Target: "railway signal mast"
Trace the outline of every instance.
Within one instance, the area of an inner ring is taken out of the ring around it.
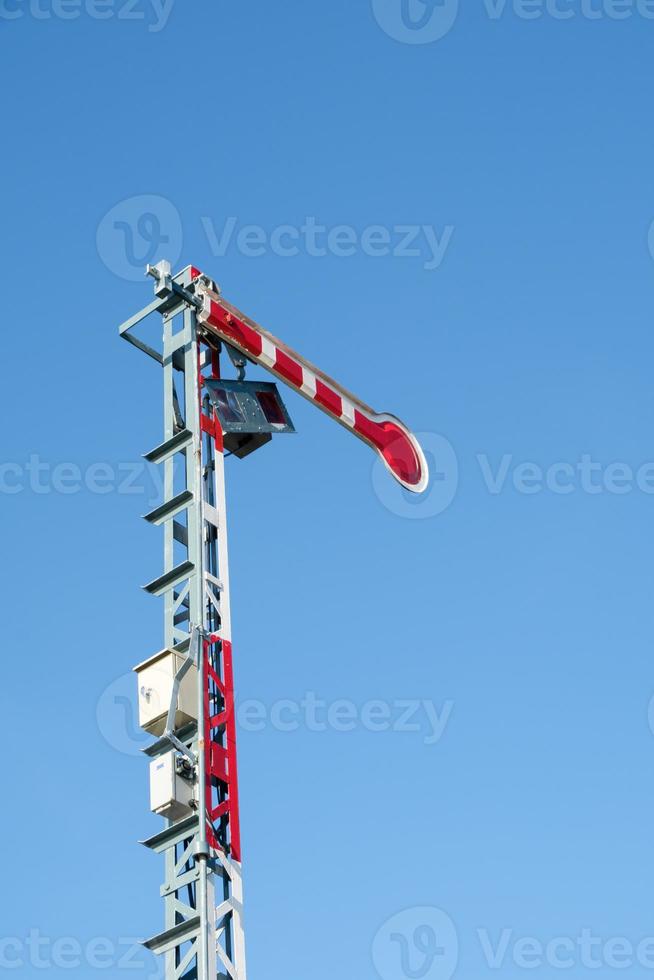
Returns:
[[[215,283],[191,265],[174,276],[168,262],[147,268],[154,281],[155,300],[120,326],[120,335],[160,364],[163,370],[164,441],[145,455],[146,460],[163,468],[164,500],[144,518],[164,531],[164,569],[145,589],[164,600],[164,649],[136,667],[140,725],[155,738],[149,748],[151,809],[165,819],[164,829],[142,843],[164,857],[164,930],[144,943],[147,948],[165,957],[165,980],[246,980],[241,859],[225,488],[225,453],[244,458],[278,434],[295,430],[274,382],[246,381],[245,372],[248,362],[262,366],[373,448],[396,480],[407,489],[420,494],[428,484],[427,462],[416,438],[396,417],[376,412],[223,299]],[[162,316],[163,347],[156,351],[134,331],[150,315]],[[221,359],[232,364],[238,376],[230,380],[221,377]]]

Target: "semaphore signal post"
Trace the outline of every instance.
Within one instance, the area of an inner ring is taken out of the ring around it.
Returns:
[[[295,431],[275,382],[245,380],[246,366],[257,363],[376,451],[393,477],[405,488],[420,494],[428,484],[427,462],[415,436],[393,415],[379,414],[227,302],[214,282],[191,265],[174,276],[166,261],[146,270],[154,280],[155,300],[120,326],[120,335],[159,364],[163,371],[164,440],[144,457],[163,469],[164,500],[144,518],[164,531],[163,571],[144,588],[164,601],[164,648],[136,667],[140,724],[154,739],[145,752],[149,758],[151,809],[165,820],[161,831],[142,843],[163,858],[164,929],[144,944],[165,959],[165,980],[246,980],[237,759],[225,486],[225,455],[245,458],[279,434]],[[137,328],[149,316],[160,316],[164,327],[160,351],[139,339]],[[222,377],[225,366],[230,366],[236,377]]]

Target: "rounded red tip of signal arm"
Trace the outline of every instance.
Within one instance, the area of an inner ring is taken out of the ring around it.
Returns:
[[[378,414],[359,419],[355,412],[355,431],[377,451],[388,470],[406,489],[416,493],[421,493],[427,488],[429,480],[428,464],[421,446],[414,434],[395,416],[387,414]]]
[[[406,426],[393,415],[377,413],[367,405],[205,285],[200,284],[195,288],[203,303],[196,316],[206,329],[247,355],[252,360],[264,367],[285,383],[372,447],[379,455],[388,470],[403,487],[415,493],[421,493],[427,488],[429,477],[427,461],[418,440]]]

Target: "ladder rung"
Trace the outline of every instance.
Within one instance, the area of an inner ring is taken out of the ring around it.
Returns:
[[[140,750],[149,757],[155,758],[172,747],[169,737],[162,736],[153,743]],[[191,740],[195,735],[197,730],[197,726],[196,722],[191,722],[176,731],[175,734],[178,740],[184,743]]]
[[[170,519],[189,506],[193,500],[193,493],[188,489],[181,492],[169,500],[163,503],[144,516],[145,520],[154,525],[159,525]]]
[[[157,464],[164,461],[183,449],[191,442],[193,437],[191,431],[187,429],[183,429],[171,438],[144,455],[146,461]]]
[[[163,830],[149,838],[140,842],[144,846],[156,852],[161,852],[176,843],[190,838],[194,835],[198,828],[199,823],[197,815],[192,815]]]
[[[143,587],[147,591],[152,595],[157,596],[161,595],[189,577],[194,572],[195,568],[194,564],[190,561],[185,561]]]
[[[144,946],[156,954],[161,954],[177,947],[183,943],[192,940],[199,934],[200,928],[200,916],[195,916],[143,942]]]

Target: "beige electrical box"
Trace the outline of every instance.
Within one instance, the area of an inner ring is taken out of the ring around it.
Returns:
[[[137,675],[138,691],[139,725],[152,735],[159,736],[163,734],[171,700],[175,675],[185,661],[185,657],[168,649],[165,649],[133,668]],[[181,680],[175,718],[175,731],[190,723],[197,720],[197,668],[193,664]]]
[[[189,778],[184,777],[181,762],[175,751],[171,751],[153,760],[150,764],[150,790],[151,808],[153,812],[173,821],[180,820],[194,812],[195,806],[195,792],[193,775]]]

